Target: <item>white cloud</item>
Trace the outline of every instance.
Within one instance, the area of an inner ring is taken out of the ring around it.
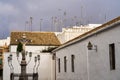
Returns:
[[[0,15],[14,15],[19,13],[19,10],[16,8],[14,8],[16,7],[10,4],[1,3],[0,1]]]

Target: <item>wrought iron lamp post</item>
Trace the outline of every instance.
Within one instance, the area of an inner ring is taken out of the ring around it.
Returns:
[[[33,69],[33,73],[26,73],[26,68],[30,61],[31,61],[32,53],[33,52],[29,52],[29,59],[30,60],[26,61],[26,57],[28,52],[25,51],[25,45],[33,40],[27,39],[25,34],[23,34],[22,38],[15,41],[21,42],[19,43],[22,43],[23,47],[22,45],[22,49],[23,49],[21,53],[22,55],[22,59],[20,63],[19,58],[19,52],[17,52],[17,59],[21,67],[21,73],[20,74],[14,73],[14,68],[12,64],[12,55],[13,54],[9,55],[8,59],[8,63],[11,71],[11,80],[14,80],[14,77],[17,76],[19,77],[19,80],[28,80],[29,75],[31,77],[33,77],[33,80],[38,80],[38,71],[37,71],[40,64],[40,55],[37,55],[35,58],[35,65]],[[36,64],[37,61],[38,64]],[[35,71],[36,69],[36,73]]]
[[[27,66],[25,54],[25,47],[26,43],[31,42],[31,40],[27,39],[26,38],[25,34],[23,34],[22,38],[17,40],[18,42],[22,43],[23,47],[22,54],[22,58],[20,66],[21,64],[21,74],[19,80],[28,80],[28,78],[26,74],[26,66]],[[19,53],[18,52],[18,54],[19,54]]]

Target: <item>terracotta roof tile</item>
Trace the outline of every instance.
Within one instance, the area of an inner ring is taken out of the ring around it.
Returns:
[[[49,46],[56,46],[60,45],[60,42],[56,36],[53,32],[11,32],[11,38],[10,43],[11,45],[15,45],[19,42],[16,42],[16,40],[21,38],[24,33],[28,39],[32,40],[32,42],[27,44],[30,45],[42,45],[46,46],[44,45]]]

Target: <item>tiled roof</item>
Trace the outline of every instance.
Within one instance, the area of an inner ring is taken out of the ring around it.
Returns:
[[[25,34],[27,38],[28,39],[32,40],[32,42],[27,44],[28,45],[37,45],[50,46],[59,46],[60,44],[60,43],[58,39],[54,33],[52,32],[11,32],[11,34],[10,38],[11,36],[10,45],[15,45],[19,43],[17,42],[16,41],[16,40],[21,38],[23,34]]]
[[[77,40],[79,40],[83,38],[88,36],[89,35],[94,34],[94,33],[99,31],[100,30],[108,27],[113,24],[117,22],[120,22],[120,16],[102,25],[91,30],[83,34],[78,36],[78,37],[75,38],[70,40],[63,44],[59,47],[53,51],[53,52],[60,49],[73,43]]]

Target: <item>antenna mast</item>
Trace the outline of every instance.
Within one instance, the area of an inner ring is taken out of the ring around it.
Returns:
[[[31,16],[30,18],[30,29],[32,32],[32,22],[33,18]]]
[[[42,20],[44,19],[40,19],[40,32],[41,30]]]

